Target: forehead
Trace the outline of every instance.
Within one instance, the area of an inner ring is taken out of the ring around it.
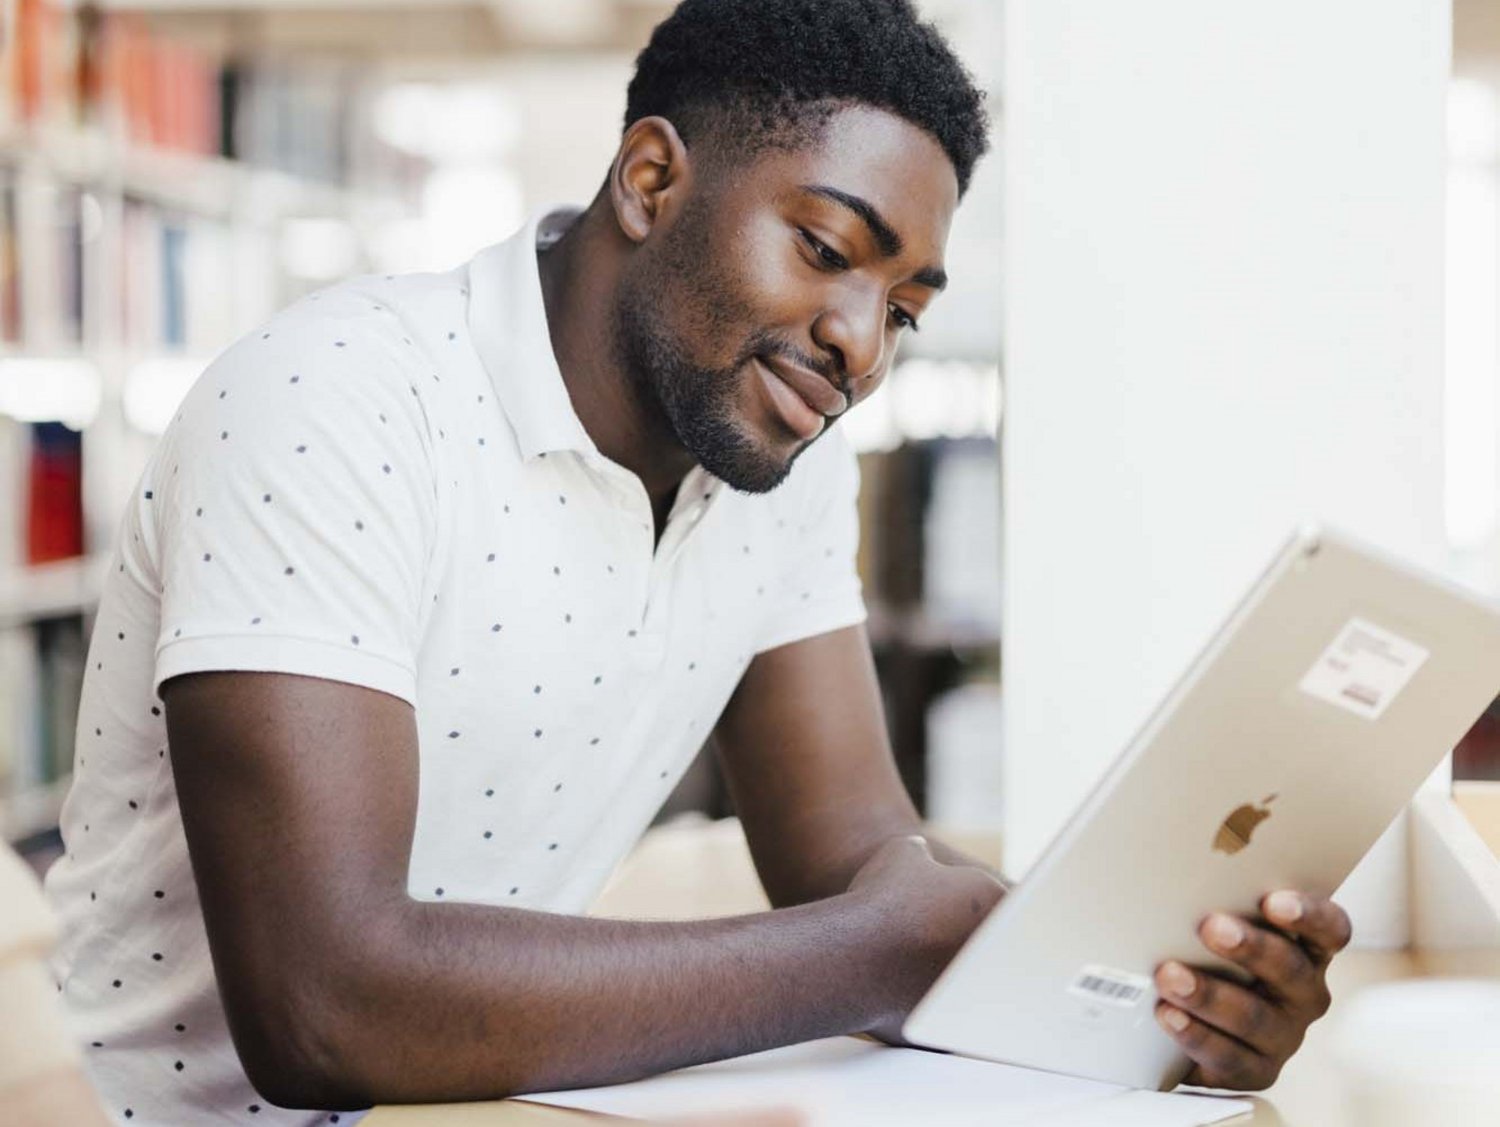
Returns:
[[[913,249],[923,247],[928,254],[941,253],[958,200],[957,178],[950,159],[938,141],[922,129],[893,114],[863,105],[837,110],[810,143],[791,150],[770,149],[738,177],[739,187],[758,198],[785,204],[807,196],[802,187],[815,184],[859,197],[873,206]]]

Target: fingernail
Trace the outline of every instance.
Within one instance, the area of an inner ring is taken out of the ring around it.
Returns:
[[[1290,891],[1279,891],[1274,893],[1267,898],[1266,906],[1269,913],[1285,921],[1294,922],[1302,917],[1304,909],[1301,897],[1297,893]]]
[[[1228,916],[1217,914],[1210,917],[1207,926],[1208,938],[1217,946],[1226,950],[1235,948],[1243,941],[1244,930],[1240,922]]]
[[[1168,993],[1184,998],[1190,997],[1195,987],[1194,975],[1182,964],[1175,962],[1168,962],[1163,966],[1160,976],[1161,983]]]
[[[1180,1033],[1187,1028],[1189,1021],[1188,1016],[1180,1010],[1168,1007],[1162,1011],[1162,1021],[1174,1031]]]

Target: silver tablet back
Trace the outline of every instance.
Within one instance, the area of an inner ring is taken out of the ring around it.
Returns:
[[[1327,531],[1304,530],[1293,538],[1015,891],[981,926],[912,1014],[904,1033],[914,1043],[974,1056],[1149,1088],[1172,1088],[1188,1064],[1155,1021],[1153,971],[1167,957],[1202,966],[1219,966],[1195,936],[1196,924],[1213,909],[1256,915],[1261,896],[1280,887],[1331,895],[1500,689],[1500,608]]]

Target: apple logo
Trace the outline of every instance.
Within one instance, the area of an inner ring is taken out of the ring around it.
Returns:
[[[1244,804],[1232,811],[1217,830],[1212,848],[1228,855],[1236,854],[1248,845],[1257,826],[1270,817],[1271,811],[1263,808],[1274,801],[1278,795],[1273,793],[1262,800],[1262,805]]]

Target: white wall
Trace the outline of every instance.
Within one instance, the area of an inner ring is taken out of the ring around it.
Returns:
[[[1432,567],[1444,564],[1442,423],[1443,119],[1450,46],[1448,5],[1427,0],[1223,0],[1011,0],[1006,38],[1006,651],[1006,858],[1016,873],[1028,866],[1297,520],[1318,516]],[[1355,906],[1365,942],[1402,942],[1401,854],[1388,847]]]

